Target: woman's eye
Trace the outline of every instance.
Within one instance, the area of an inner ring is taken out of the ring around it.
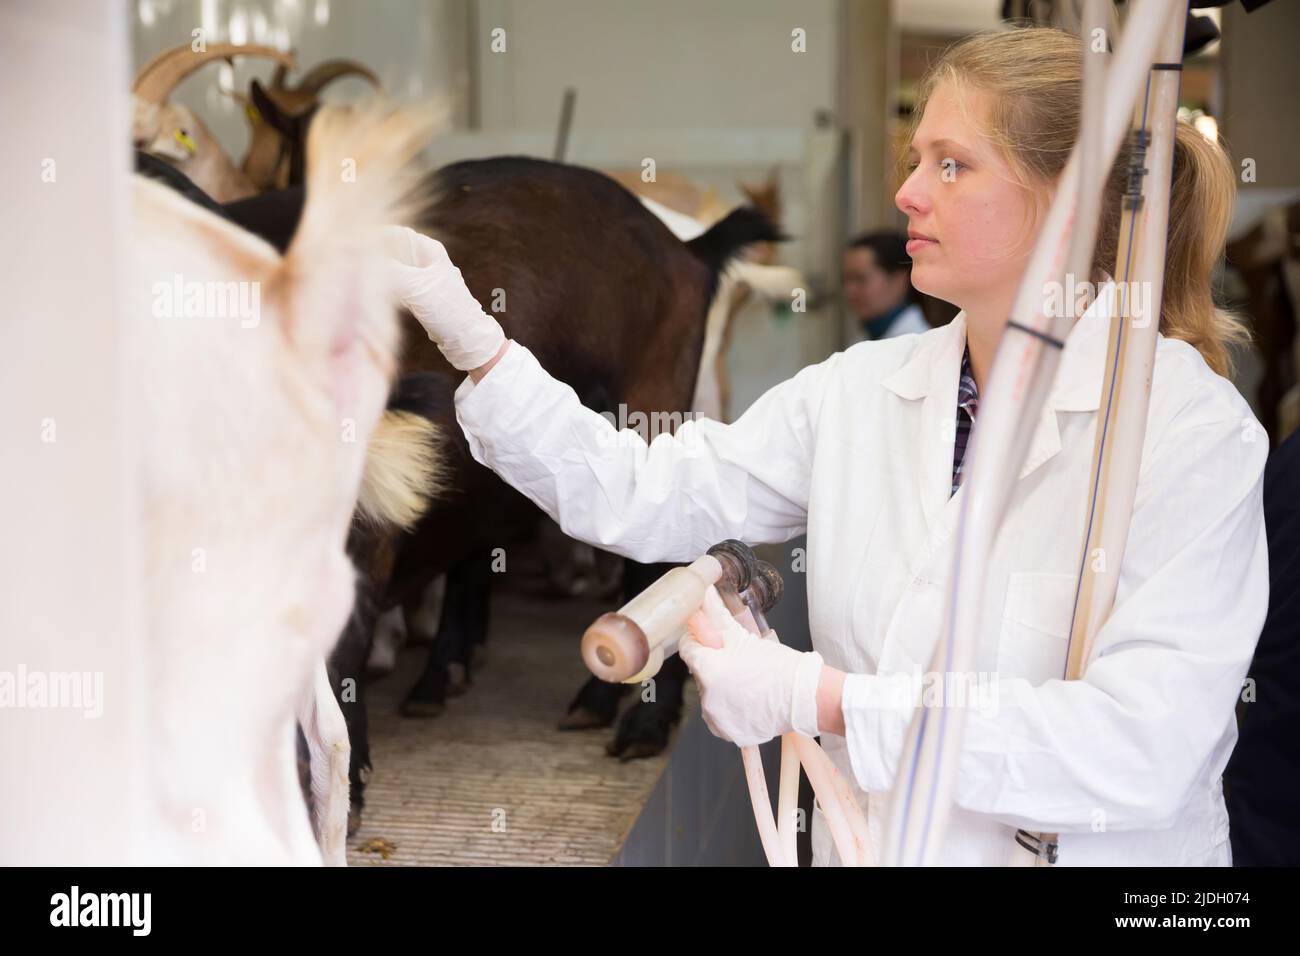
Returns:
[[[946,158],[939,161],[938,166],[940,170],[946,170],[950,169],[954,171],[961,169],[968,169],[967,165],[951,158]],[[910,174],[918,168],[919,164],[916,160],[910,160],[905,165],[906,171]]]

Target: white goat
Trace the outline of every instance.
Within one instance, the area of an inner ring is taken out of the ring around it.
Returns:
[[[356,113],[328,106],[315,117],[308,143],[308,198],[297,233],[286,255],[151,181],[137,177],[134,186],[136,232],[128,290],[142,451],[139,458],[146,583],[147,680],[150,696],[150,830],[142,858],[151,863],[321,863],[295,774],[295,715],[301,714],[310,739],[329,753],[319,772],[317,814],[327,857],[341,863],[347,803],[347,738],[324,675],[324,661],[343,628],[352,602],[354,573],[343,548],[358,496],[369,435],[380,416],[395,368],[398,325],[382,257],[380,226],[409,221],[415,209],[416,155],[431,130],[431,115],[375,109]],[[254,308],[221,316],[195,306],[200,296],[221,291]],[[184,301],[168,299],[168,290],[184,288]]]

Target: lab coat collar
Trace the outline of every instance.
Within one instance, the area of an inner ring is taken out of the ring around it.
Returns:
[[[1114,285],[1109,282],[1101,287],[1099,298],[1071,328],[1048,402],[1052,408],[1065,411],[1091,411],[1099,408],[1099,401]],[[966,340],[966,318],[963,310],[950,323],[924,335],[906,363],[884,380],[883,384],[901,397],[909,400],[922,399],[958,378]]]
[[[952,462],[958,381],[966,340],[966,318],[963,310],[947,325],[922,336],[906,363],[882,381],[884,386],[905,400],[923,400],[921,431],[924,475],[922,497],[927,520],[932,524],[939,520],[951,496]],[[1115,284],[1107,283],[1100,287],[1097,300],[1076,322],[1067,338],[1055,379],[1031,440],[1019,478],[1023,478],[1061,451],[1057,413],[1097,411],[1099,405]]]

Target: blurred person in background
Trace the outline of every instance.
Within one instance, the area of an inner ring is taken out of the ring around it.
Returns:
[[[843,275],[846,305],[862,328],[864,340],[875,340],[928,331],[930,326],[916,300],[917,296],[911,284],[911,259],[906,250],[907,235],[894,230],[881,230],[864,234],[851,241],[845,251]]]

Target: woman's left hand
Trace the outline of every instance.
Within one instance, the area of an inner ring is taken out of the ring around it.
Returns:
[[[700,685],[702,717],[714,735],[743,747],[756,745],[793,730],[812,736],[817,734],[817,689],[823,663],[817,652],[799,652],[780,644],[770,630],[770,638],[759,638],[733,618],[712,585],[706,592],[703,609],[707,622],[703,624],[697,619],[687,623],[692,633],[681,641],[678,651]],[[708,647],[698,641],[706,628],[721,636],[724,647]]]

